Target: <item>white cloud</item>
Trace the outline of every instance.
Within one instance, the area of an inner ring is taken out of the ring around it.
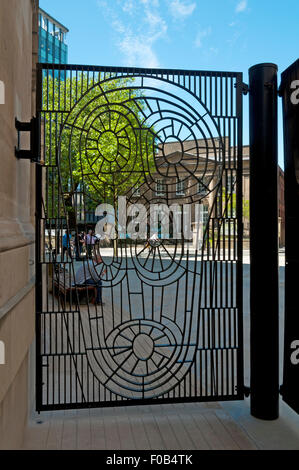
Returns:
[[[196,7],[196,3],[191,3],[187,2],[184,0],[172,0],[170,3],[170,11],[172,15],[175,19],[184,19],[191,15],[195,9]]]
[[[209,50],[210,52],[216,55],[217,55],[219,51],[218,48],[212,47],[210,47]]]
[[[160,66],[159,61],[154,49],[155,43],[167,35],[167,22],[161,17],[159,9],[159,0],[139,0],[139,2],[130,0],[118,0],[117,4],[121,7],[122,13],[121,20],[116,8],[112,8],[106,0],[98,0],[98,4],[101,8],[102,12],[112,26],[113,30],[118,34],[114,37],[115,44],[123,55],[123,61],[124,65],[130,66],[156,68]]]
[[[132,14],[132,13],[134,9],[134,4],[133,0],[124,0],[122,5],[122,10],[125,12]]]
[[[198,31],[195,41],[195,47],[199,48],[202,47],[202,39],[206,37],[211,34],[211,27],[206,28],[208,29]]]
[[[247,0],[242,0],[237,4],[236,8],[236,12],[239,13],[245,11],[247,7]]]
[[[158,7],[159,5],[159,0],[140,0],[141,3],[145,5],[150,5],[154,7]]]
[[[124,54],[126,63],[129,66],[133,66],[153,68],[159,68],[159,61],[154,51],[153,52],[152,44],[148,44],[141,40],[141,38],[135,36],[127,35],[124,39],[119,42],[119,47],[122,53]]]
[[[165,35],[167,31],[167,24],[162,18],[160,15],[149,10],[148,9],[145,13],[145,21],[149,26],[148,35],[152,43],[153,42],[157,40]]]
[[[237,30],[238,31],[235,31],[231,38],[226,40],[227,43],[231,46],[232,46],[238,41],[239,43],[239,39],[241,35],[241,32]]]

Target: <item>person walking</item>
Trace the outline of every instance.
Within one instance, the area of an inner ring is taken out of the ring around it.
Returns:
[[[74,238],[76,256],[76,261],[80,261],[81,257],[82,249],[83,242],[84,244],[83,235],[81,231],[80,233],[76,231],[75,236],[75,240]]]
[[[93,254],[96,240],[96,238],[93,234],[93,231],[90,229],[88,232],[88,233],[85,238],[85,242],[87,250],[87,255],[89,259],[92,259]]]
[[[63,235],[62,242],[62,261],[64,261],[64,255],[66,251],[70,258],[72,258],[71,245],[71,241],[72,235],[66,231],[67,232]]]

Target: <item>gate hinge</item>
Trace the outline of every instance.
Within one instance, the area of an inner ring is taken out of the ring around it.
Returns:
[[[250,387],[244,385],[242,386],[237,388],[237,390],[238,390],[246,396],[244,397],[249,397],[251,392],[251,391]]]
[[[241,85],[241,90],[243,95],[247,95],[249,92],[249,87],[246,83],[242,82]],[[234,86],[236,89],[238,85],[237,86],[237,82]]]
[[[248,84],[247,84],[243,82],[242,85],[242,93],[243,95],[247,95],[249,92],[249,88]]]
[[[15,127],[17,131],[17,147],[15,147],[15,156],[19,159],[28,159],[35,163],[40,163],[40,139],[39,135],[40,127],[40,121],[38,117],[33,117],[30,122],[22,122],[16,119],[15,120]],[[21,149],[20,146],[21,142],[20,136],[21,132],[30,132],[30,149]]]
[[[282,97],[283,95],[283,89],[281,85],[280,85],[277,92],[279,97]]]

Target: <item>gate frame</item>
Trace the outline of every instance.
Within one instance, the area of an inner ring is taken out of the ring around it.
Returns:
[[[172,69],[150,69],[127,67],[90,66],[69,64],[65,65],[57,64],[37,64],[37,86],[36,101],[37,107],[36,114],[38,119],[42,101],[42,70],[75,70],[103,72],[135,73],[144,74],[145,78],[151,73],[157,76],[165,74],[186,74],[195,75],[206,74],[218,77],[228,74],[236,78],[235,92],[236,108],[236,115],[240,118],[237,133],[237,155],[238,167],[236,171],[237,179],[236,207],[237,233],[236,241],[237,245],[236,280],[236,303],[239,312],[238,317],[242,319],[242,323],[238,327],[237,333],[239,345],[237,359],[237,381],[235,386],[237,393],[233,396],[222,396],[216,395],[200,397],[188,397],[163,399],[157,398],[119,400],[108,402],[58,404],[52,405],[42,405],[42,371],[41,338],[39,334],[41,330],[41,316],[43,300],[42,264],[39,262],[41,249],[41,235],[40,222],[42,214],[42,175],[43,161],[36,165],[36,408],[37,412],[49,410],[123,406],[132,406],[149,404],[199,402],[243,400],[248,388],[244,386],[244,352],[243,329],[243,214],[243,186],[242,182],[243,172],[243,97],[247,92],[247,87],[243,82],[243,72],[237,72],[199,71]]]

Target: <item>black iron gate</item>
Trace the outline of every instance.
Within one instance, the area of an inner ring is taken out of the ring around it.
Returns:
[[[242,255],[242,73],[161,70],[42,64],[38,71],[38,94],[37,113],[40,120],[41,162],[37,170],[37,361],[37,410],[186,401],[230,400],[243,398]],[[91,275],[97,287],[87,282]]]

